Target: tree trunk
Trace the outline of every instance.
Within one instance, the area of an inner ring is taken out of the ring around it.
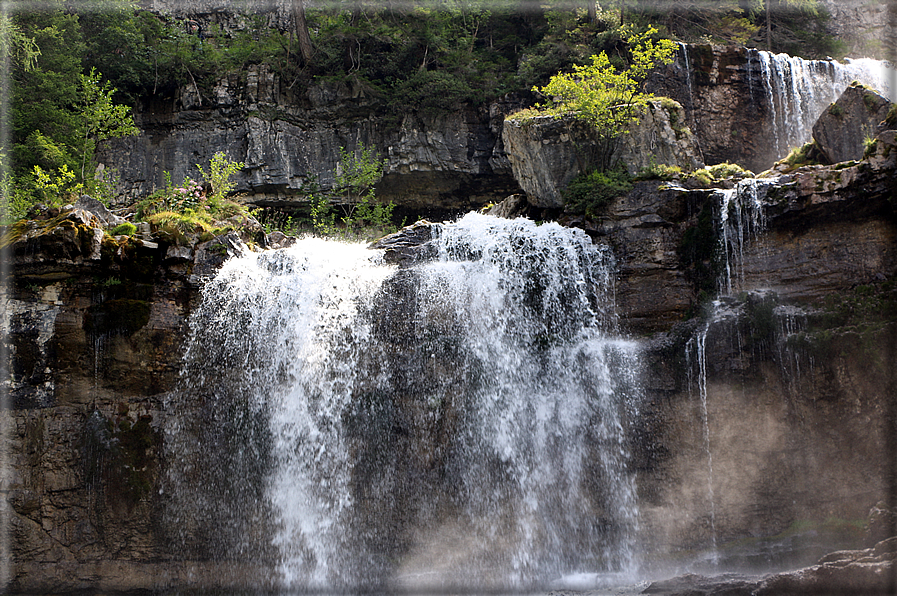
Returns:
[[[767,51],[772,52],[771,14],[770,4],[771,6],[771,0],[765,0],[766,16],[766,31]]]
[[[307,25],[305,13],[304,0],[292,0],[293,23],[299,45],[301,56],[304,64],[310,64],[314,50]]]
[[[597,22],[597,4],[596,0],[588,0],[588,18],[589,22],[593,24]]]

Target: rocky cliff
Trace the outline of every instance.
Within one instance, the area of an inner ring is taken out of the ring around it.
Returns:
[[[864,542],[863,525],[870,506],[891,496],[893,473],[895,331],[894,327],[897,230],[893,203],[897,150],[894,130],[883,131],[864,159],[827,166],[807,166],[759,183],[730,179],[719,189],[691,187],[684,181],[645,181],[611,203],[598,221],[566,218],[612,248],[620,268],[616,294],[621,325],[642,343],[647,372],[630,445],[637,474],[643,551],[659,573],[700,551],[731,564],[752,567],[806,562],[835,545]],[[178,246],[157,237],[112,237],[98,214],[81,208],[47,212],[5,230],[1,243],[12,272],[3,296],[10,400],[1,413],[8,461],[0,506],[13,540],[7,588],[10,593],[258,586],[254,565],[202,556],[186,561],[176,549],[163,482],[166,460],[162,429],[168,428],[187,320],[203,278],[244,245],[235,234]],[[320,141],[320,159],[349,138],[340,136],[349,121],[361,142],[375,142],[379,124],[329,113],[331,120],[303,121],[253,115],[235,129],[225,111],[182,98],[187,111],[163,106],[142,116],[144,128],[158,131],[118,148],[146,173],[149,156],[188,163],[201,152],[226,146],[259,156],[244,181],[244,189],[274,198],[301,183],[302,163],[288,149]],[[443,187],[435,182],[461,159],[471,167],[466,181],[502,168],[494,123],[508,110],[496,107],[490,115],[466,112],[471,129],[460,128],[462,120],[427,121],[408,116],[407,141],[391,154],[407,156],[409,179],[394,171],[397,180],[430,180],[433,193]],[[722,273],[720,220],[754,208],[763,213],[731,255],[733,296],[714,305],[706,300],[706,279]],[[394,259],[426,257],[427,227],[422,223],[388,246]],[[250,231],[243,240],[270,247],[285,239]],[[270,81],[237,88],[241,93],[277,87]],[[444,139],[444,160],[428,149],[433,139]],[[323,99],[314,109],[318,117],[332,109]],[[732,202],[732,194],[746,189],[743,203]],[[471,131],[463,152],[460,130]],[[479,137],[491,149],[473,150]]]
[[[341,147],[353,152],[364,144],[387,160],[385,174],[377,189],[379,197],[411,211],[442,216],[496,202],[519,190],[503,142],[504,117],[534,101],[528,94],[512,95],[483,107],[462,106],[440,115],[393,112],[359,83],[319,80],[305,88],[282,81],[261,65],[221,78],[210,93],[188,85],[167,99],[155,98],[138,107],[136,121],[143,133],[137,137],[110,141],[99,151],[99,162],[119,171],[125,198],[138,198],[164,185],[164,172],[170,172],[175,183],[189,175],[199,177],[195,164],[206,164],[213,154],[222,149],[231,159],[246,162],[246,169],[238,175],[238,189],[246,201],[265,206],[302,204],[301,189],[314,180],[326,186],[333,182]],[[683,45],[676,63],[656,72],[647,83],[648,90],[675,99],[685,108],[684,119],[676,125],[691,128],[704,163],[714,164],[729,160],[754,171],[763,171],[791,147],[777,147],[777,111],[792,109],[774,98],[783,91],[770,88],[772,82],[756,50],[706,45]],[[850,80],[825,83],[827,89]],[[819,72],[835,72],[821,63]]]

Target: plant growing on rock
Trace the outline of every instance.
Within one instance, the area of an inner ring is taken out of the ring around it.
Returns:
[[[641,112],[654,95],[644,91],[643,84],[651,70],[657,66],[672,63],[678,46],[672,41],[667,39],[653,40],[657,30],[650,26],[645,32],[628,34],[627,41],[631,55],[629,65],[624,68],[615,67],[605,51],[591,57],[591,64],[583,66],[574,66],[572,73],[560,73],[552,77],[548,85],[534,90],[550,98],[549,106],[538,106],[543,114],[560,116],[569,113],[593,126],[601,145],[599,163],[595,164],[599,172],[612,169],[615,149],[619,138],[628,132],[631,125],[638,121]]]
[[[335,182],[328,198],[320,195],[313,197],[311,202],[312,216],[317,231],[326,233],[333,230],[333,217],[330,213],[330,204],[338,202],[343,212],[340,219],[344,226],[343,230],[346,237],[376,236],[393,231],[392,213],[395,206],[392,202],[385,204],[377,201],[374,186],[382,177],[386,161],[378,156],[372,148],[361,144],[355,153],[340,148],[340,161],[335,178]]]
[[[237,215],[248,216],[248,209],[244,206],[225,197],[235,187],[230,177],[245,165],[241,162],[231,162],[223,152],[218,152],[211,158],[208,172],[197,165],[205,181],[205,185],[187,176],[179,187],[173,184],[170,173],[165,171],[166,187],[156,191],[138,204],[136,218],[150,223],[165,234],[174,242],[183,242],[190,234],[199,234],[203,240],[232,229],[232,225],[222,221]]]

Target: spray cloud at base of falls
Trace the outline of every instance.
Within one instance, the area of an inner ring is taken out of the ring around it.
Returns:
[[[345,589],[376,586],[495,589],[537,586],[579,573],[628,578],[637,565],[634,543],[638,521],[634,483],[628,468],[627,427],[639,400],[638,359],[635,343],[618,338],[613,303],[613,258],[579,230],[471,214],[458,222],[434,227],[435,259],[400,268],[384,264],[380,253],[357,246],[306,238],[289,249],[250,254],[228,261],[203,291],[203,301],[192,320],[181,390],[171,404],[172,420],[166,442],[175,462],[167,474],[168,514],[181,530],[171,537],[185,556],[250,561],[279,570],[277,585],[295,589]]]

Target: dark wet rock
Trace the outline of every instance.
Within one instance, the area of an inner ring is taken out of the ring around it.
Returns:
[[[528,205],[525,195],[519,194],[515,194],[508,197],[488,210],[487,213],[496,217],[501,217],[511,219],[517,217],[524,216],[526,212]]]
[[[297,238],[293,236],[289,236],[280,231],[275,231],[264,236],[263,248],[272,249],[285,248],[293,245],[297,240]]]
[[[397,263],[403,266],[407,266],[415,263],[433,259],[437,256],[436,249],[430,241],[434,238],[434,224],[425,220],[422,220],[404,228],[393,234],[388,235],[371,244],[370,248],[384,250],[384,260],[389,263]]]
[[[191,283],[200,284],[213,276],[227,259],[244,254],[248,249],[238,232],[231,231],[205,242],[197,244],[194,249],[193,269],[189,278]]]
[[[829,164],[862,159],[865,148],[864,140],[875,137],[882,129],[883,123],[892,104],[889,100],[874,91],[855,83],[844,91],[840,97],[822,114],[813,126],[813,138],[820,151]]]
[[[752,596],[753,590],[757,585],[756,578],[734,574],[726,574],[708,577],[696,574],[687,574],[667,580],[652,582],[650,586],[640,593],[645,594],[652,594],[662,596]]]

